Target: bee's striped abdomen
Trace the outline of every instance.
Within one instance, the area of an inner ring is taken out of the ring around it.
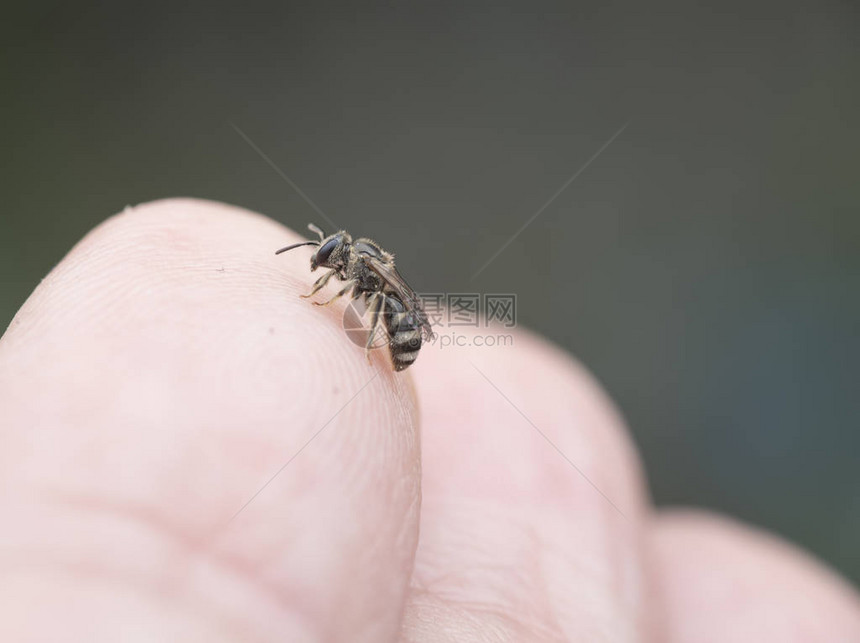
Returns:
[[[408,310],[397,297],[387,292],[386,296],[384,317],[389,340],[389,349],[395,371],[401,371],[409,367],[416,359],[422,344],[422,334],[421,327],[414,313]]]

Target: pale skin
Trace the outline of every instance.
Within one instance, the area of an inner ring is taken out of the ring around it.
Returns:
[[[810,556],[779,539],[717,516],[695,511],[656,511],[650,503],[641,464],[617,411],[583,368],[561,350],[521,330],[514,333],[514,347],[423,348],[417,364],[402,374],[393,373],[385,350],[371,350],[371,363],[340,327],[344,299],[324,308],[299,297],[310,289],[309,251],[275,257],[272,251],[301,237],[260,215],[207,201],[171,200],[137,206],[99,226],[69,253],[33,293],[0,341],[0,641],[421,642],[577,641],[660,642],[860,641],[860,602],[853,588]],[[557,446],[571,463],[543,439],[517,408]]]

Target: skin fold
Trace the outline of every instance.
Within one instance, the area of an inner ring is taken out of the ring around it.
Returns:
[[[519,641],[656,642],[860,641],[860,600],[851,586],[792,545],[726,519],[696,511],[656,511],[650,504],[641,463],[617,411],[585,370],[561,350],[522,330],[513,332],[513,346],[425,347],[409,372],[394,374],[386,350],[371,351],[371,364],[341,328],[344,301],[321,309],[300,298],[313,280],[301,251],[275,258],[273,251],[302,237],[260,215],[213,202],[177,199],[131,207],[88,234],[38,286],[0,341],[0,641],[84,640],[88,641],[495,642]]]

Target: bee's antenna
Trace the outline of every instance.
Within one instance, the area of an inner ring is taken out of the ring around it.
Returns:
[[[318,246],[320,242],[314,241],[306,241],[308,242],[303,242],[295,244],[290,245],[280,249],[274,253],[277,255],[295,248],[303,246],[310,245]]]
[[[322,241],[325,237],[325,235],[321,229],[312,223],[309,223],[307,228],[319,236]]]

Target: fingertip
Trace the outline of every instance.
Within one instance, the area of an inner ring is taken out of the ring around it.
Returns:
[[[424,434],[424,468],[421,542],[416,560],[415,589],[407,620],[408,639],[423,640],[427,615],[438,613],[429,629],[441,631],[473,622],[512,640],[520,640],[526,631],[546,631],[566,640],[589,640],[599,631],[604,638],[627,639],[637,633],[645,604],[639,554],[642,524],[647,505],[637,457],[618,413],[585,370],[558,348],[528,332],[493,327],[478,329],[438,329],[440,336],[415,367]]]
[[[698,641],[735,641],[741,643],[765,640],[796,641],[839,641],[860,640],[860,598],[849,584],[827,567],[793,545],[773,535],[719,515],[699,510],[674,510],[658,513],[653,532],[659,593],[664,603],[666,640],[675,643]]]
[[[374,351],[372,367],[343,330],[344,301],[321,309],[298,297],[314,280],[300,251],[275,257],[274,251],[302,237],[264,216],[231,206],[193,199],[167,199],[131,207],[105,221],[78,243],[35,291],[0,344],[0,430],[4,435],[9,478],[39,485],[39,494],[72,499],[76,505],[109,507],[135,522],[145,515],[148,522],[182,535],[181,542],[215,542],[207,553],[261,578],[280,602],[298,596],[314,628],[333,639],[355,633],[355,640],[380,640],[398,628],[395,611],[368,623],[367,614],[379,614],[379,604],[402,602],[417,538],[420,467],[416,405],[408,380],[393,372],[382,351]],[[51,545],[75,558],[107,559],[76,524],[76,538]],[[122,551],[110,564],[140,566],[140,558]],[[170,571],[157,565],[139,572],[156,576]],[[33,525],[17,525],[23,542]],[[326,617],[336,610],[342,616],[336,624]]]
[[[100,224],[69,252],[30,298],[20,314],[15,332],[40,341],[24,341],[31,362],[62,366],[64,359],[79,367],[79,356],[88,354],[86,368],[75,377],[90,371],[94,386],[105,383],[105,373],[131,374],[153,369],[170,379],[182,372],[189,387],[208,379],[211,389],[195,391],[188,403],[206,401],[213,417],[221,404],[239,408],[253,403],[246,417],[281,423],[286,416],[298,423],[322,416],[318,407],[335,405],[374,380],[373,393],[365,398],[363,421],[347,436],[359,454],[379,446],[378,427],[395,421],[404,425],[407,435],[417,431],[414,391],[405,378],[393,372],[382,349],[372,352],[369,366],[363,351],[344,331],[345,298],[321,308],[298,296],[308,291],[313,280],[307,257],[297,254],[274,257],[273,250],[302,239],[297,233],[267,217],[239,207],[201,199],[170,198],[129,207]],[[67,349],[49,356],[60,344]],[[102,359],[105,368],[93,368]],[[364,448],[361,439],[374,443]]]
[[[451,329],[439,329],[439,340],[422,351],[421,361],[415,368],[426,422],[436,427],[436,438],[425,457],[454,462],[458,445],[465,441],[492,439],[491,449],[509,452],[508,477],[513,483],[520,464],[525,467],[527,484],[543,497],[568,490],[572,481],[586,482],[541,436],[537,428],[570,457],[583,463],[589,476],[599,488],[634,515],[644,506],[646,490],[641,464],[620,412],[587,369],[566,351],[542,337],[525,329],[509,329],[492,326],[482,329],[457,329],[453,339]],[[491,493],[499,493],[498,479],[493,477]],[[462,473],[468,476],[481,472],[465,466]],[[509,439],[502,439],[501,430],[511,432]],[[460,481],[438,481],[457,487]],[[446,449],[437,455],[436,448]]]

